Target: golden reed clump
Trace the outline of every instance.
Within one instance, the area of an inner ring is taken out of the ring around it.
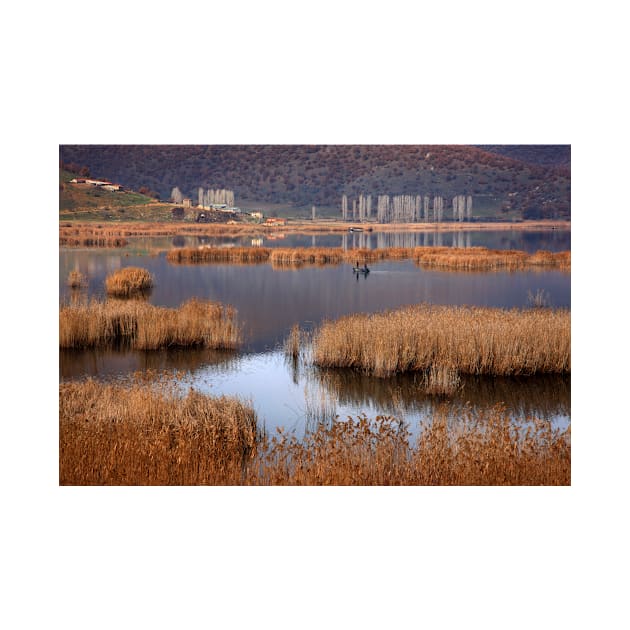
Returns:
[[[311,265],[365,264],[386,260],[399,260],[412,259],[419,266],[438,269],[464,271],[496,271],[550,268],[570,270],[571,262],[571,251],[555,253],[540,251],[533,254],[515,250],[492,250],[481,247],[465,248],[433,247],[363,249],[344,250],[340,248],[273,248],[251,247],[226,248],[222,247],[203,247],[201,248],[179,248],[168,251],[166,258],[169,262],[177,264],[229,263],[250,264],[261,264],[269,262],[276,268],[287,268]]]
[[[89,382],[60,384],[59,393],[59,484],[65,485],[189,485],[234,483],[240,480],[244,462],[254,454],[257,436],[256,415],[252,409],[237,399],[225,397],[208,397],[192,391],[182,397],[174,391],[158,391],[148,385],[136,384],[130,387]]]
[[[302,439],[280,430],[271,440],[258,430],[254,410],[234,398],[212,398],[192,391],[184,397],[174,391],[163,387],[159,391],[146,382],[127,386],[88,382],[60,384],[59,394],[59,484],[64,485],[430,485],[569,485],[571,481],[571,456],[570,429],[562,430],[543,420],[514,420],[499,406],[486,411],[468,409],[453,418],[445,406],[423,425],[415,443],[405,423],[390,417],[357,417],[320,423]]]
[[[516,250],[493,250],[482,247],[460,248],[438,247],[419,247],[413,249],[413,256],[415,263],[423,267],[452,270],[477,271],[487,271],[516,270],[542,268],[555,268],[565,270],[571,269],[571,255],[570,251],[555,253],[543,251],[539,251],[531,255],[525,252]]]
[[[126,297],[143,292],[147,291],[154,286],[154,279],[150,272],[143,268],[131,267],[125,267],[114,272],[106,277],[105,284],[106,290],[109,295],[120,297]]]
[[[174,263],[192,264],[199,263],[231,263],[254,264],[264,263],[268,261],[271,250],[269,248],[255,247],[236,247],[232,248],[222,247],[201,247],[199,248],[180,248],[172,249],[167,252],[166,258],[169,262]]]
[[[315,333],[313,339],[313,362],[320,367],[335,367],[354,368],[379,376],[405,372],[420,372],[436,368],[447,368],[463,374],[503,376],[570,372],[570,311],[563,309],[521,309],[504,310],[496,308],[441,306],[422,304],[381,313],[349,315],[333,322],[325,322]]]
[[[217,303],[193,299],[174,309],[155,306],[140,300],[122,301],[118,300],[102,302],[94,301],[60,306],[60,348],[76,349],[106,346],[115,343],[122,343],[133,349],[151,350],[175,346],[198,346],[216,349],[234,349],[240,344],[241,332],[237,320],[237,314],[235,308]]]

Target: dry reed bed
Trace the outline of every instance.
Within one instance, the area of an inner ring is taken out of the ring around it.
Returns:
[[[253,454],[256,444],[256,417],[253,409],[236,399],[225,397],[213,398],[192,392],[181,398],[172,391],[160,392],[147,386],[124,387],[120,385],[106,385],[89,381],[59,385],[59,481],[61,485],[181,485],[232,483],[239,479],[243,464]]]
[[[236,247],[232,248],[222,247],[201,247],[199,248],[180,248],[172,249],[167,252],[166,258],[169,262],[174,263],[194,264],[199,263],[232,263],[255,264],[264,263],[268,262],[271,250],[270,248],[246,247]]]
[[[209,224],[178,222],[148,222],[144,221],[104,223],[77,221],[66,221],[60,224],[60,237],[75,236],[101,236],[118,237],[145,236],[201,235],[230,236],[273,233],[277,231],[279,226],[252,223],[236,224]],[[414,232],[488,231],[543,229],[555,228],[570,229],[570,222],[531,221],[519,223],[413,223],[369,224],[368,228],[375,232]],[[292,221],[280,227],[283,232],[310,234],[346,233],[349,227],[367,227],[363,225],[332,221],[326,222]]]
[[[95,301],[67,305],[60,307],[60,348],[75,349],[105,346],[120,343],[135,349],[150,350],[168,347],[199,346],[216,349],[234,349],[240,344],[241,334],[237,321],[236,310],[230,306],[193,299],[174,309],[154,306],[140,300],[122,301],[118,300],[101,302]]]
[[[484,412],[467,412],[455,421],[449,419],[445,411],[437,412],[433,419],[423,425],[415,445],[410,444],[410,433],[404,424],[391,417],[381,417],[371,420],[364,415],[345,421],[322,424],[302,440],[281,432],[259,450],[260,466],[251,482],[275,485],[571,485],[571,455],[570,430],[554,429],[549,422],[538,420],[524,421],[511,419],[501,406]]]
[[[534,254],[513,250],[492,250],[481,247],[468,248],[432,247],[366,249],[343,250],[339,248],[260,248],[241,247],[235,248],[212,247],[201,248],[181,248],[170,250],[167,254],[167,260],[173,263],[195,264],[200,263],[224,263],[261,264],[269,262],[276,268],[312,265],[364,264],[387,260],[413,259],[416,264],[426,267],[475,271],[510,270],[544,268],[570,269],[571,256],[569,251],[557,253],[539,251]]]
[[[125,267],[114,272],[106,277],[105,284],[106,290],[109,295],[121,297],[127,297],[137,293],[147,291],[154,286],[154,280],[152,275],[146,269],[134,267]]]
[[[78,237],[60,236],[59,243],[60,247],[91,247],[112,248],[125,247],[128,243],[127,239],[120,237],[110,237],[88,236]]]
[[[332,322],[325,322],[315,333],[313,339],[313,363],[320,367],[354,368],[379,376],[387,376],[395,373],[428,371],[436,368],[453,370],[463,374],[503,376],[570,372],[570,311],[563,309],[504,310],[495,308],[441,306],[423,304],[377,314],[354,314]]]
[[[405,424],[388,416],[369,420],[366,416],[320,424],[301,440],[280,430],[271,440],[258,431],[254,411],[238,400],[225,397],[213,398],[192,392],[183,398],[167,388],[159,392],[145,383],[127,387],[89,382],[60,384],[59,477],[61,485],[416,485],[570,485],[570,430],[563,431],[542,420],[514,421],[501,406],[481,413],[468,410],[457,420],[450,418],[446,407],[424,425],[415,444]]]
[[[463,248],[436,247],[428,248],[418,247],[413,249],[413,257],[416,264],[426,267],[478,271],[476,270],[516,270],[530,268],[556,268],[566,270],[571,268],[571,251],[554,253],[542,250],[532,254],[516,250],[493,250],[481,247]]]

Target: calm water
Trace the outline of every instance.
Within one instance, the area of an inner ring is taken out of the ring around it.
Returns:
[[[410,422],[425,417],[439,401],[424,395],[414,377],[378,379],[345,371],[325,372],[287,360],[279,348],[294,323],[308,331],[325,319],[355,312],[373,312],[420,302],[443,304],[519,307],[528,305],[528,293],[542,289],[553,306],[570,307],[570,274],[563,272],[465,273],[426,271],[408,261],[375,263],[369,276],[356,278],[348,265],[280,271],[268,265],[172,265],[166,261],[164,251],[173,246],[173,239],[137,239],[123,250],[68,249],[60,251],[60,301],[72,299],[65,282],[70,270],[79,270],[90,279],[84,295],[102,297],[105,276],[124,266],[142,266],[153,274],[157,282],[148,299],[155,305],[175,306],[192,297],[216,300],[236,306],[246,338],[239,354],[199,350],[147,352],[111,351],[60,352],[60,376],[61,380],[91,376],[108,379],[122,379],[138,369],[175,370],[186,372],[186,383],[208,393],[237,395],[251,401],[268,428],[280,425],[300,429],[321,411],[345,415],[390,413],[403,414]],[[503,402],[514,415],[536,414],[564,424],[570,416],[570,383],[568,378],[534,378],[526,379],[467,379],[453,402],[481,407]],[[561,251],[569,248],[570,233],[545,232],[530,234],[518,232],[454,233],[455,246],[480,245],[495,247],[518,237],[517,249]],[[389,237],[378,246],[411,246],[425,243],[396,243],[396,238],[424,238],[425,234],[361,234],[291,237],[290,246],[339,246],[345,237],[347,247],[366,246],[358,237],[374,239],[374,247],[382,236]],[[176,237],[176,246],[190,246],[198,237]]]
[[[345,249],[360,248],[372,249],[390,247],[442,246],[463,247],[486,247],[492,249],[514,249],[533,253],[538,250],[545,250],[553,252],[571,250],[570,229],[549,229],[532,231],[514,230],[480,231],[441,231],[417,233],[402,232],[400,233],[370,232],[311,235],[283,233],[279,229],[277,233],[232,237],[184,236],[149,238],[141,237],[128,239],[130,244],[123,250],[149,253],[158,250],[165,250],[175,247],[193,247],[201,245],[246,247],[251,246],[278,247],[341,247]]]

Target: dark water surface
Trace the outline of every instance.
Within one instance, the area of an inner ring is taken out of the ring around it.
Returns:
[[[159,237],[133,237],[128,239],[129,243],[124,251],[148,252],[176,247],[195,247],[201,245],[246,247],[253,246],[276,247],[330,247],[347,249],[362,248],[373,249],[391,247],[443,246],[452,247],[483,247],[502,250],[519,250],[531,253],[541,250],[556,252],[571,250],[571,234],[569,229],[519,230],[460,230],[454,231],[442,230],[430,232],[361,232],[326,234],[305,234],[283,233],[279,227],[278,232],[229,237],[225,236],[181,236]]]
[[[155,276],[155,286],[148,298],[152,304],[174,307],[193,297],[215,300],[236,306],[244,332],[244,343],[240,353],[223,353],[205,350],[142,352],[104,350],[60,353],[60,379],[90,377],[120,379],[137,370],[182,370],[195,388],[215,394],[233,394],[250,400],[267,426],[303,427],[309,419],[325,412],[343,415],[390,413],[402,414],[409,420],[422,419],[441,401],[425,396],[413,376],[379,379],[350,372],[325,372],[287,360],[279,348],[294,323],[307,331],[326,319],[357,312],[374,312],[421,302],[441,304],[491,306],[507,308],[528,306],[528,294],[543,290],[551,306],[570,308],[570,273],[557,271],[468,273],[423,270],[410,261],[388,261],[374,265],[368,277],[356,277],[348,265],[281,271],[269,265],[174,265],[167,262],[163,251],[173,246],[172,239],[138,239],[122,250],[70,249],[60,250],[60,302],[66,302],[78,296],[64,285],[70,271],[78,270],[89,278],[89,286],[80,296],[104,298],[105,276],[122,267],[139,266],[147,269]],[[454,402],[485,407],[503,402],[515,416],[534,414],[565,424],[570,414],[570,386],[568,378],[535,378],[521,379],[465,379],[461,392],[454,397]],[[453,238],[494,247],[500,242],[508,245],[518,238],[516,249],[548,249],[558,251],[570,248],[570,233],[543,232],[536,237],[518,231],[489,233],[453,233]],[[319,237],[292,237],[291,246],[338,246],[345,234]],[[421,237],[425,234],[371,234],[346,235],[350,237]],[[397,244],[390,239],[380,246],[411,246],[424,243]],[[176,244],[189,246],[198,237],[185,237]],[[477,242],[479,238],[495,239],[493,244]],[[319,240],[337,238],[337,245]]]

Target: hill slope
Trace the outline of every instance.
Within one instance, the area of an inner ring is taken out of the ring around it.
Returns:
[[[564,167],[570,170],[571,160],[571,145],[478,145],[483,150],[501,155],[523,162],[535,165],[546,166],[555,166]]]
[[[459,145],[180,145],[64,145],[59,148],[62,161],[88,166],[94,175],[108,178],[135,189],[147,188],[157,191],[163,199],[168,199],[173,187],[178,186],[184,194],[196,198],[196,188],[226,188],[234,191],[236,204],[245,208],[266,204],[280,204],[294,209],[315,206],[329,209],[330,214],[339,214],[341,195],[378,194],[442,195],[448,199],[457,194],[471,194],[474,200],[474,216],[481,218],[570,218],[570,171],[565,158],[567,146],[545,151],[493,145],[486,148]]]

